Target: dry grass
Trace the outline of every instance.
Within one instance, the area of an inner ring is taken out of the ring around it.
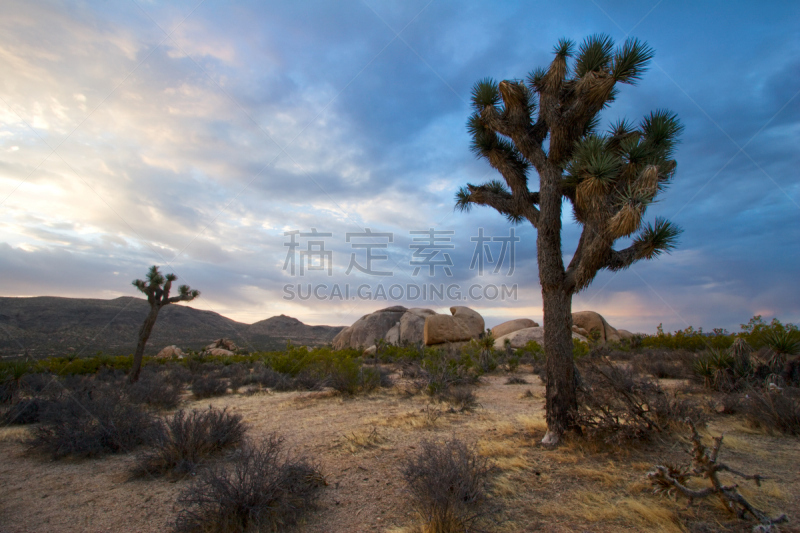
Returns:
[[[492,461],[491,503],[500,509],[497,521],[486,528],[499,533],[527,531],[608,533],[651,531],[689,531],[694,520],[712,525],[707,531],[748,531],[753,522],[743,524],[709,500],[686,509],[686,501],[654,496],[645,475],[657,462],[685,462],[684,446],[673,438],[623,450],[572,440],[554,451],[538,445],[544,433],[543,387],[536,376],[521,372],[534,398],[520,398],[521,387],[505,386],[506,375],[487,375],[476,391],[483,407],[473,412],[449,413],[445,404],[431,404],[424,395],[404,397],[396,390],[384,390],[354,399],[327,392],[281,392],[249,395],[235,394],[198,401],[184,401],[183,409],[226,408],[242,417],[254,439],[277,431],[285,436],[287,449],[318,458],[329,485],[321,490],[317,508],[296,529],[296,533],[372,532],[419,533],[416,514],[407,504],[400,467],[404,458],[419,451],[422,439],[442,441],[455,437],[476,445],[481,455]],[[28,431],[27,427],[0,428],[0,514],[3,533],[84,531],[96,533],[118,530],[121,523],[130,531],[163,533],[175,519],[178,496],[189,480],[172,483],[164,479],[127,480],[135,457],[122,455],[89,460],[50,462],[27,454],[19,440]],[[742,491],[765,509],[782,509],[796,522],[800,517],[800,474],[796,468],[800,439],[781,435],[770,435],[748,427],[741,416],[714,416],[709,429],[714,435],[725,433],[724,462],[743,470],[755,470],[771,479],[758,489],[741,482]]]
[[[376,427],[372,426],[369,430],[364,429],[354,431],[348,434],[343,435],[341,442],[350,452],[354,454],[364,449],[368,449],[378,447],[387,441],[386,437],[379,433]]]

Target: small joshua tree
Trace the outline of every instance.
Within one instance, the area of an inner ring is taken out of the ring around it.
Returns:
[[[596,34],[585,39],[574,54],[574,43],[563,38],[554,49],[555,57],[547,69],[533,70],[526,82],[481,80],[474,87],[472,97],[474,112],[468,122],[474,154],[487,160],[504,178],[480,185],[469,184],[458,192],[456,207],[466,211],[474,205],[490,206],[514,222],[527,221],[537,229],[537,255],[543,302],[547,384],[546,403],[548,431],[543,442],[554,445],[564,431],[576,427],[577,402],[572,355],[571,319],[571,296],[590,285],[599,270],[620,271],[643,259],[652,259],[674,248],[680,230],[668,221],[656,217],[654,224],[642,222],[646,209],[671,180],[677,167],[672,154],[682,127],[674,114],[659,110],[644,117],[638,125],[621,119],[606,132],[598,132],[599,114],[617,95],[616,83],[636,84],[654,54],[650,47],[633,38],[615,50],[611,37]],[[562,202],[568,201],[582,233],[569,265],[565,267],[562,246]],[[614,249],[615,240],[633,236],[628,248]],[[538,191],[529,187],[531,169],[538,175]]]
[[[146,281],[136,279],[132,283],[135,287],[147,296],[147,300],[150,305],[150,310],[139,332],[138,343],[130,375],[130,382],[136,382],[139,378],[144,351],[148,339],[156,322],[159,311],[166,305],[182,301],[190,301],[199,296],[200,292],[196,290],[191,290],[188,285],[180,285],[178,296],[169,297],[172,283],[178,277],[174,274],[161,275],[157,266],[152,266],[148,272]]]

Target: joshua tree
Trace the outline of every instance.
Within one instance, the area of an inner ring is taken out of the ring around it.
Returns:
[[[481,185],[468,184],[456,194],[456,207],[467,212],[473,204],[492,207],[515,223],[526,220],[536,228],[538,263],[543,301],[547,382],[546,405],[548,430],[542,443],[556,444],[565,431],[574,428],[577,406],[571,338],[571,296],[589,285],[600,269],[619,271],[642,259],[651,259],[674,248],[681,230],[668,221],[657,217],[654,223],[642,223],[646,209],[671,180],[677,166],[671,156],[682,128],[675,114],[661,110],[652,112],[637,125],[622,119],[605,132],[598,131],[599,114],[617,95],[616,83],[636,84],[654,54],[651,48],[634,38],[615,49],[611,37],[596,34],[584,40],[574,55],[574,43],[562,38],[554,49],[555,57],[547,69],[534,70],[524,82],[511,80],[498,83],[488,77],[478,82],[472,90],[473,113],[468,120],[474,154],[487,160],[504,178]],[[562,201],[570,202],[576,222],[582,226],[582,233],[569,265],[565,269],[561,241]],[[628,247],[618,250],[612,247],[617,239],[634,236]],[[532,169],[538,176],[539,191],[530,190],[528,177]]]
[[[139,378],[145,346],[155,324],[159,311],[166,305],[182,301],[190,301],[199,296],[200,292],[196,290],[191,290],[188,285],[180,285],[178,296],[169,297],[172,283],[178,277],[174,274],[161,275],[157,266],[152,266],[148,272],[146,281],[136,279],[132,283],[135,287],[145,294],[150,305],[150,310],[139,332],[138,343],[130,375],[130,382],[136,382]]]

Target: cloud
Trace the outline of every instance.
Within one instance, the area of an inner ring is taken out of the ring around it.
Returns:
[[[800,320],[800,312],[790,290],[800,258],[798,243],[800,109],[796,31],[789,22],[799,9],[792,5],[738,11],[726,4],[682,6],[661,4],[653,11],[604,6],[604,11],[573,2],[537,8],[503,5],[488,11],[482,3],[451,4],[422,2],[362,4],[259,2],[232,5],[86,3],[74,6],[13,2],[0,23],[0,65],[7,74],[0,88],[0,237],[3,295],[44,294],[105,297],[135,292],[128,284],[156,262],[204,292],[197,304],[247,322],[286,312],[315,323],[345,324],[387,302],[284,301],[283,284],[298,282],[283,271],[286,229],[331,231],[329,247],[337,261],[332,278],[308,277],[312,283],[376,283],[375,279],[344,272],[352,250],[344,235],[368,228],[395,234],[388,261],[398,282],[412,284],[409,231],[430,228],[456,230],[453,280],[437,273],[434,283],[518,283],[517,302],[471,301],[491,322],[519,315],[541,318],[534,229],[520,225],[516,269],[513,277],[478,276],[469,268],[479,227],[491,235],[508,235],[508,222],[487,208],[454,214],[453,195],[460,185],[496,178],[491,166],[472,157],[465,125],[471,84],[486,76],[518,79],[551,60],[550,48],[561,35],[579,39],[595,31],[609,31],[620,41],[628,28],[657,48],[656,62],[638,87],[625,87],[603,118],[639,118],[661,106],[675,110],[686,125],[675,183],[647,215],[671,217],[686,229],[678,253],[618,274],[601,273],[589,289],[575,297],[575,308],[587,306],[606,312],[613,324],[651,332],[660,321],[668,328],[733,326],[766,309],[788,320]],[[563,242],[565,259],[573,253],[580,231],[565,211]]]

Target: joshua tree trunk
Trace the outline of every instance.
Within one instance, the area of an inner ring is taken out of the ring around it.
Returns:
[[[572,353],[573,345],[572,341],[571,296],[562,289],[543,289],[543,305],[545,330],[544,335],[544,347],[546,355],[546,415],[548,431],[542,442],[546,444],[554,444],[558,442],[558,436],[570,429],[574,428],[575,417],[577,410],[577,398],[575,386],[575,370]]]
[[[143,356],[146,344],[156,322],[159,310],[159,306],[152,306],[139,332],[137,348],[135,353],[130,376],[130,380],[132,383],[137,381],[140,375]]]
[[[546,410],[548,431],[542,443],[555,445],[559,436],[573,427],[577,408],[577,397],[574,385],[574,366],[572,354],[572,328],[571,305],[572,293],[565,288],[566,275],[562,258],[561,235],[562,194],[560,173],[544,173],[540,182],[540,214],[537,238],[537,255],[543,299],[544,347],[546,358]]]

